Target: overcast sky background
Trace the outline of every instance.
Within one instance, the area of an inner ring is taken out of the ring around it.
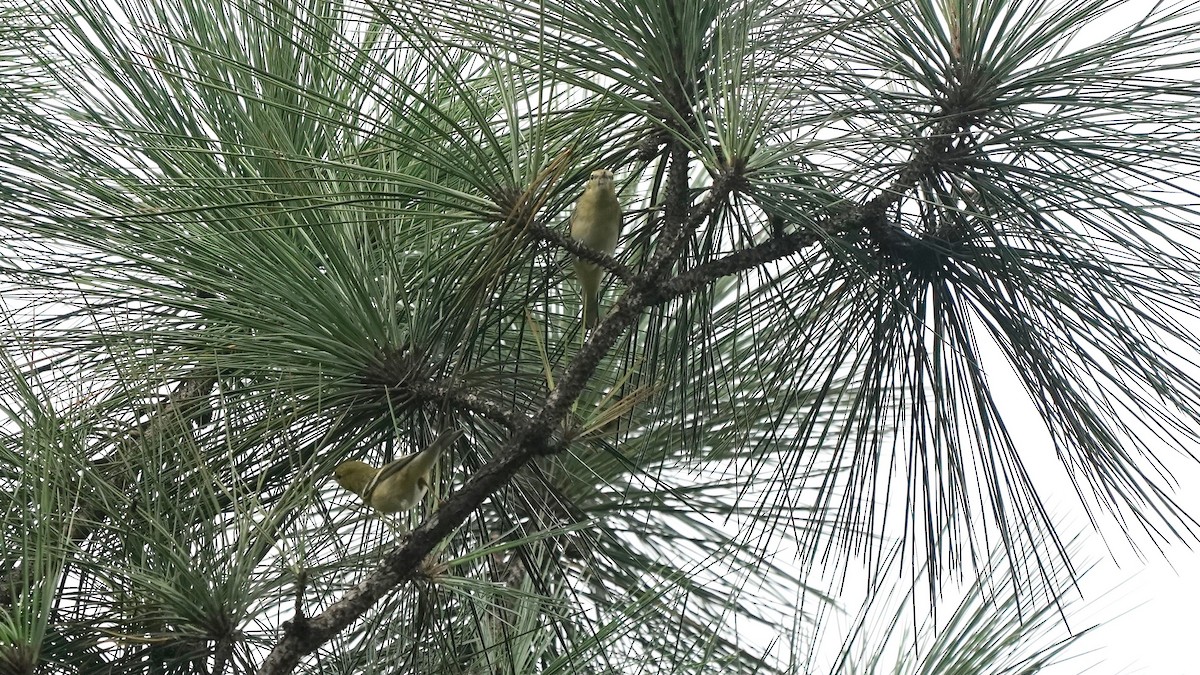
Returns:
[[[1081,581],[1084,605],[1075,616],[1074,629],[1099,622],[1104,624],[1082,639],[1074,653],[1083,648],[1095,651],[1045,671],[1054,675],[1085,673],[1092,675],[1126,674],[1161,675],[1200,675],[1200,551],[1193,540],[1190,546],[1178,541],[1167,543],[1160,552],[1144,533],[1134,533],[1134,539],[1143,551],[1140,559],[1112,521],[1103,523],[1099,534],[1089,523],[1070,485],[1058,473],[1047,495],[1049,510],[1061,520],[1064,534],[1078,530],[1083,536],[1080,562],[1094,561],[1096,565]],[[1172,449],[1163,447],[1161,455],[1179,483],[1175,496],[1182,508],[1194,518],[1200,519],[1200,465]],[[1079,36],[1080,43],[1128,27],[1156,3],[1127,0],[1105,21],[1100,21]],[[1025,433],[1030,442],[1050,447],[1035,425],[1020,425],[1011,429],[1019,442]],[[1013,399],[1025,401],[1024,394],[1016,387]],[[1049,462],[1049,474],[1063,470]],[[1187,449],[1200,455],[1200,447]],[[1200,37],[1196,37],[1196,48],[1200,51]]]
[[[1030,453],[1028,466],[1051,514],[1057,518],[1064,539],[1077,532],[1081,537],[1080,553],[1073,561],[1085,570],[1089,562],[1095,565],[1080,581],[1081,601],[1069,616],[1072,629],[1079,630],[1098,623],[1103,624],[1068,652],[1079,656],[1042,672],[1053,675],[1086,674],[1200,675],[1200,617],[1200,551],[1176,540],[1164,546],[1161,552],[1144,532],[1133,532],[1133,540],[1141,549],[1140,558],[1114,521],[1101,519],[1099,532],[1089,521],[1062,467],[1049,451]],[[1175,496],[1184,511],[1200,519],[1200,465],[1171,448],[1163,448],[1161,456],[1180,484]],[[1010,372],[992,379],[999,390],[1012,392],[1005,402],[1016,414],[1024,407],[1026,416],[1009,419],[1036,419],[1036,413]],[[1035,423],[1010,427],[1019,447],[1050,448],[1049,440]]]
[[[1140,548],[1140,555],[1114,520],[1102,514],[1097,526],[1090,523],[1063,466],[1054,455],[1051,442],[1038,420],[1038,414],[1000,353],[980,339],[980,351],[989,367],[988,375],[1025,464],[1065,543],[1078,536],[1076,553],[1071,560],[1082,574],[1078,591],[1065,597],[1069,626],[1076,632],[1100,624],[1059,656],[1060,662],[1040,672],[1047,675],[1200,675],[1200,551],[1177,540],[1164,545],[1160,551],[1148,534],[1131,530],[1132,542]],[[1169,447],[1157,454],[1171,470],[1180,487],[1176,491],[1177,502],[1187,513],[1200,520],[1200,464]],[[859,569],[838,596],[843,612],[826,616],[837,627],[834,632],[843,635],[854,619],[865,588],[865,577]],[[837,639],[817,647],[824,656],[817,661],[827,666],[839,647]],[[943,623],[959,599],[951,590],[939,609]],[[1037,641],[1036,647],[1049,647],[1061,634]]]

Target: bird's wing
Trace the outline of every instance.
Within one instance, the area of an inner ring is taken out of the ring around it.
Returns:
[[[419,452],[403,456],[382,467],[368,484],[362,497],[369,502],[372,493],[380,483],[402,470],[418,457],[427,453],[438,454],[462,436],[463,432],[458,429],[441,433],[429,446]]]
[[[413,453],[394,460],[378,470],[373,477],[368,483],[362,495],[363,499],[369,503],[372,494],[379,484],[390,476],[394,475],[414,460],[421,453]]]

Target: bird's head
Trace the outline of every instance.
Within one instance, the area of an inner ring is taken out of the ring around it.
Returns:
[[[359,492],[366,487],[376,470],[367,463],[357,460],[350,460],[341,463],[335,467],[333,474],[334,480],[342,487],[355,492]]]
[[[591,173],[587,188],[612,189],[613,185],[614,176],[612,171],[607,169],[597,169]]]

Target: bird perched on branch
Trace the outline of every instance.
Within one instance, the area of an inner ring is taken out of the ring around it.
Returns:
[[[441,433],[428,447],[417,453],[404,456],[378,469],[362,461],[352,460],[340,463],[335,469],[333,475],[335,480],[340,486],[357,494],[371,507],[383,513],[391,513],[410,509],[417,505],[429,488],[429,476],[441,452],[462,436],[462,431],[454,430]]]
[[[576,204],[570,220],[572,238],[593,249],[610,255],[614,254],[620,229],[621,209],[614,187],[613,173],[606,169],[600,169],[592,172],[583,193]],[[605,270],[597,264],[577,258],[574,263],[575,272],[582,288],[584,324],[586,328],[594,328],[599,322],[600,317],[599,304],[601,283]]]

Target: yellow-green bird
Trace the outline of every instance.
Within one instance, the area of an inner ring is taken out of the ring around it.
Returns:
[[[613,173],[606,169],[600,169],[592,172],[583,193],[577,202],[570,221],[572,238],[596,250],[612,255],[615,250],[620,230],[621,208],[614,187]],[[593,328],[598,324],[600,316],[599,306],[600,288],[605,269],[593,263],[577,259],[574,263],[575,272],[582,288],[584,324],[586,328]]]
[[[459,429],[441,433],[428,447],[419,452],[399,458],[379,469],[359,460],[341,462],[334,470],[333,477],[340,486],[357,494],[371,507],[381,512],[388,513],[408,510],[416,506],[430,487],[429,476],[442,450],[453,444],[463,434]]]

